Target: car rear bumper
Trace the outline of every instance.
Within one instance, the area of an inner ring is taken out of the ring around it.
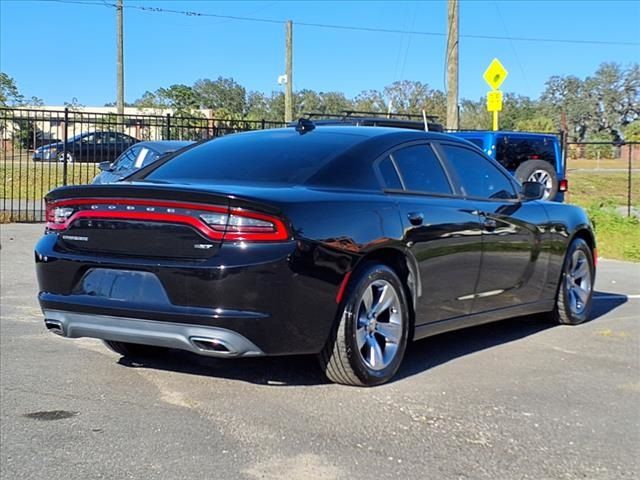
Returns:
[[[35,248],[36,271],[39,287],[38,301],[47,319],[60,322],[64,336],[74,338],[79,336],[155,345],[160,341],[163,345],[203,354],[202,348],[196,348],[191,340],[193,329],[206,329],[200,333],[230,332],[221,337],[235,353],[221,356],[309,354],[319,352],[327,339],[337,312],[336,294],[344,274],[314,266],[313,250],[305,254],[297,248],[297,242],[263,245],[224,244],[209,260],[199,261],[158,260],[61,251],[56,246],[56,234],[46,234]],[[105,273],[92,276],[92,272]]]
[[[78,338],[85,337],[187,350],[197,354],[218,357],[235,357],[260,356],[264,354],[256,345],[238,333],[223,328],[198,325],[182,324],[141,319],[44,309],[45,325],[53,333],[70,338]]]

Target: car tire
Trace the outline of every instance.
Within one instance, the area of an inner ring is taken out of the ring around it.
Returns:
[[[336,383],[355,386],[372,386],[381,384],[390,380],[398,370],[407,346],[409,331],[409,307],[404,287],[401,281],[393,270],[384,264],[368,262],[356,271],[349,281],[344,299],[341,303],[336,323],[323,350],[319,355],[321,367],[328,379]]]
[[[583,239],[577,238],[572,241],[566,255],[560,280],[553,317],[557,323],[568,325],[576,325],[588,320],[592,308],[593,288],[595,277],[595,269],[592,250]]]
[[[124,357],[144,357],[155,356],[165,352],[166,348],[154,346],[130,343],[107,340],[103,340],[103,343],[112,351],[119,354]]]
[[[60,152],[57,156],[57,161],[60,162],[73,163],[75,160],[73,154],[69,152]]]
[[[515,171],[515,176],[521,183],[529,181],[530,182],[538,182],[545,185],[545,193],[542,199],[545,200],[553,200],[558,192],[559,185],[556,172],[554,168],[550,163],[543,160],[529,160],[522,163]]]

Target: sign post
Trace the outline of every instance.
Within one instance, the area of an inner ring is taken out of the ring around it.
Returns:
[[[502,111],[503,96],[502,91],[498,90],[508,75],[508,72],[497,58],[494,58],[486,70],[483,75],[484,80],[493,90],[487,93],[487,111],[492,112],[493,114],[493,130],[498,131],[498,112]]]

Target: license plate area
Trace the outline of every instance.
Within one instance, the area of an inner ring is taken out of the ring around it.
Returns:
[[[117,301],[140,304],[170,304],[168,297],[160,281],[155,274],[150,272],[114,269],[92,268],[85,273],[75,287],[73,293],[79,295],[85,295]]]

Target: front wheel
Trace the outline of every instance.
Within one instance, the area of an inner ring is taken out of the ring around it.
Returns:
[[[580,324],[588,319],[592,305],[593,288],[595,277],[595,269],[592,252],[588,244],[582,239],[578,238],[572,242],[567,252],[559,285],[554,312],[554,318],[558,323],[572,325]]]
[[[323,371],[331,381],[342,384],[360,386],[371,386],[384,383],[391,379],[398,369],[404,355],[408,339],[409,325],[409,308],[402,283],[394,271],[384,264],[368,263],[356,271],[350,282],[340,310],[338,320],[319,358]]]

